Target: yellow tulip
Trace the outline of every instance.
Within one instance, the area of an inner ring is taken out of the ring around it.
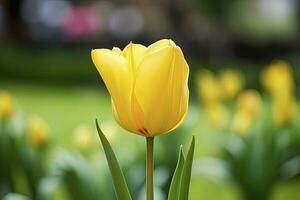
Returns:
[[[210,105],[215,104],[221,101],[222,99],[222,93],[220,85],[218,81],[211,71],[203,70],[199,72],[199,73],[196,80],[197,88],[197,92],[199,97],[205,105]]]
[[[188,107],[189,92],[187,83],[188,81],[189,67],[180,48],[172,40],[162,39],[147,47],[140,44],[135,44],[131,43],[126,46],[123,51],[118,48],[108,49],[96,49],[91,52],[92,59],[104,82],[111,96],[112,106],[114,117],[121,126],[131,132],[148,137],[170,132],[179,126],[183,121],[187,113]]]
[[[219,103],[217,104],[216,104],[209,106],[205,108],[205,114],[210,124],[215,128],[221,128],[225,126],[228,120],[228,113],[224,105],[220,103]]]
[[[233,118],[232,125],[232,129],[235,133],[244,134],[248,133],[253,124],[261,112],[262,102],[261,98],[258,92],[254,90],[247,90],[242,93],[241,93],[237,99],[236,106],[237,111]]]
[[[35,146],[40,147],[44,145],[48,142],[48,127],[44,120],[37,116],[31,116],[28,121],[27,128],[28,138],[31,143]]]
[[[287,98],[283,99],[277,100],[273,103],[273,118],[276,124],[280,127],[282,127],[287,126],[291,124],[295,118],[298,106],[298,105],[295,99],[291,98]]]
[[[232,123],[232,127],[231,127],[233,132],[243,135],[247,134],[251,128],[252,124],[253,126],[254,119],[246,113],[242,111],[236,111],[238,112],[234,115]]]
[[[8,121],[11,117],[14,109],[14,105],[13,98],[6,92],[2,91],[2,93],[0,90],[0,118],[6,121],[7,119]]]
[[[272,63],[272,64],[262,71],[261,77],[261,81],[263,85],[266,89],[272,96],[273,98],[278,99],[288,95],[293,95],[295,87],[295,85],[291,68],[286,62],[282,61],[276,61]]]
[[[260,113],[262,105],[262,101],[260,95],[257,91],[253,90],[247,90],[240,94],[240,95],[237,100],[237,110],[244,113],[244,114],[249,116],[250,118],[254,118]]]
[[[240,74],[237,72],[233,70],[224,70],[220,75],[220,83],[223,93],[224,98],[227,100],[231,100],[239,93],[243,86],[243,81]]]

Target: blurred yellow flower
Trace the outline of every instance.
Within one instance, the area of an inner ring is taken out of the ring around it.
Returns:
[[[291,68],[286,62],[282,61],[278,60],[280,61],[275,61],[261,72],[261,81],[266,90],[271,94],[273,98],[277,99],[281,98],[285,96],[293,95],[295,87],[295,85]]]
[[[260,96],[258,92],[254,90],[248,90],[241,93],[238,98],[236,104],[237,111],[233,118],[232,125],[232,130],[236,133],[242,134],[246,134],[250,129],[253,124],[259,115],[261,111],[262,107],[262,101]]]
[[[74,144],[79,150],[84,151],[91,147],[92,144],[94,140],[92,131],[88,125],[84,124],[80,124],[75,130],[74,132],[74,136],[73,141],[74,139]]]
[[[237,112],[234,117],[233,120],[232,124],[232,128],[233,132],[243,135],[244,135],[249,132],[250,129],[254,121],[252,117],[248,115],[248,114],[241,111],[237,111]]]
[[[238,96],[238,97],[236,105],[238,111],[242,112],[247,115],[251,118],[255,118],[260,112],[262,107],[262,100],[260,94],[255,90],[247,90],[243,92]]]
[[[4,120],[9,120],[11,117],[14,110],[14,103],[13,99],[8,92],[0,91],[0,118]]]
[[[222,99],[222,93],[221,89],[220,84],[216,78],[213,73],[207,70],[204,70],[200,71],[196,78],[197,92],[200,99],[205,105],[210,105],[215,104],[221,101]]]
[[[276,124],[280,127],[282,127],[287,126],[291,124],[295,118],[297,112],[298,106],[298,105],[295,99],[293,98],[286,98],[284,99],[276,100],[273,104],[273,118]]]
[[[180,48],[172,40],[162,39],[147,47],[139,44],[129,43],[122,52],[119,48],[107,49],[96,49],[91,51],[92,59],[104,82],[111,96],[113,112],[116,120],[121,126],[131,132],[148,137],[170,132],[179,126],[183,121],[187,113],[188,107],[189,92],[187,82],[188,84],[189,67]]]
[[[231,100],[236,97],[237,94],[239,93],[243,86],[243,81],[240,74],[236,71],[232,70],[224,70],[220,75],[220,82],[221,88],[223,92],[223,95],[226,100]]]
[[[219,103],[211,106],[206,107],[205,110],[205,114],[210,124],[215,128],[221,128],[225,126],[228,120],[228,112],[223,104]]]
[[[42,119],[38,116],[33,116],[29,118],[27,126],[27,132],[29,141],[35,146],[38,147],[40,147],[44,145],[48,142],[48,127],[44,120]]]

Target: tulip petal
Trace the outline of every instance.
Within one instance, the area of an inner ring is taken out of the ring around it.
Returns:
[[[124,47],[123,53],[127,60],[129,65],[130,71],[133,77],[133,84],[135,84],[135,80],[136,74],[138,67],[143,59],[147,49],[146,47],[140,44],[129,43],[125,48]],[[136,116],[134,121],[137,128],[134,132],[136,133],[144,136],[148,135],[147,130],[143,129],[145,125],[143,116],[143,112],[139,104],[136,99],[136,97],[133,92],[131,98],[131,111],[134,117],[135,116]]]
[[[172,44],[163,48],[158,48],[158,50],[148,52],[141,63],[137,72],[136,82],[134,88],[134,93],[140,106],[141,106],[146,124],[144,128],[148,130],[151,135],[155,135],[169,132],[171,130],[182,122],[186,114],[188,106],[188,96],[189,94],[187,85],[189,69],[182,52],[180,48]],[[142,116],[133,116],[136,118]],[[166,41],[162,41],[163,44]]]
[[[92,59],[106,86],[112,98],[112,106],[115,118],[122,127],[130,131],[137,130],[131,112],[131,98],[133,83],[133,79],[128,67],[128,63],[125,57],[121,55],[116,48],[114,50],[102,49],[96,49],[91,51]]]
[[[118,55],[122,55],[123,53],[121,49],[117,47],[113,47],[112,51],[117,53]]]
[[[164,48],[168,46],[176,46],[174,42],[172,40],[166,39],[162,39],[148,46],[147,51],[149,53],[154,52],[162,48]]]
[[[126,58],[128,62],[130,67],[132,67],[132,72],[135,76],[135,73],[139,65],[144,57],[145,54],[147,49],[146,47],[140,44],[136,44],[130,43],[125,47],[123,51],[124,55]]]

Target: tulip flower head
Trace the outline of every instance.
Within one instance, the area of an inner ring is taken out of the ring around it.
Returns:
[[[280,127],[284,127],[289,125],[293,122],[295,118],[297,113],[298,105],[297,101],[293,98],[281,98],[280,100],[276,100],[273,104],[273,118],[276,125]]]
[[[210,105],[219,103],[222,99],[222,90],[219,82],[212,72],[211,72],[207,70],[203,70],[198,73],[196,81],[197,87],[197,92],[199,97],[203,104],[207,105],[205,106],[210,106]]]
[[[226,100],[231,100],[235,98],[238,93],[239,93],[243,86],[243,81],[240,74],[236,71],[232,70],[224,70],[220,75],[220,84],[224,95],[223,95]]]
[[[265,69],[262,72],[261,77],[261,81],[263,85],[266,89],[271,95],[274,99],[278,99],[284,97],[284,96],[293,95],[295,87],[295,85],[291,68],[286,62],[282,61],[275,61]]]
[[[27,128],[27,132],[29,141],[35,146],[38,147],[40,147],[44,145],[48,142],[48,127],[44,120],[42,119],[38,116],[33,116],[29,118]]]
[[[6,92],[1,92],[0,90],[0,119],[7,121],[8,120],[11,118],[14,108],[14,102],[12,97]]]
[[[265,69],[263,71],[261,75],[261,80],[263,85],[270,94],[271,94],[273,102],[272,110],[273,112],[273,118],[275,123],[278,127],[282,127],[290,125],[293,121],[296,115],[298,106],[295,97],[295,82],[293,76],[292,70],[289,64],[283,61],[278,60],[272,63]]]
[[[184,121],[188,108],[188,101],[189,97],[188,82],[189,67],[180,48],[171,40],[164,39],[158,41],[147,47],[140,44],[131,43],[126,46],[123,51],[118,48],[108,49],[96,49],[91,52],[92,59],[106,86],[111,96],[112,107],[114,116],[117,122],[124,128],[131,132],[148,137],[167,133],[178,127]]]
[[[250,116],[243,112],[239,111],[234,115],[232,126],[232,130],[236,133],[240,134],[241,135],[245,135],[250,129],[253,123],[253,119]]]
[[[226,108],[222,103],[217,103],[219,104],[214,104],[205,108],[205,114],[210,124],[215,128],[224,128],[228,120],[229,116],[228,112]]]
[[[236,104],[238,111],[239,111],[243,112],[248,115],[252,118],[255,118],[260,113],[262,106],[262,100],[260,95],[257,91],[253,90],[248,90],[240,94],[237,100],[237,106]]]
[[[241,93],[237,100],[236,106],[237,110],[236,113],[233,118],[232,125],[232,130],[237,133],[242,134],[246,134],[250,129],[257,118],[261,112],[262,102],[261,98],[258,92],[254,90],[248,90],[242,93]]]

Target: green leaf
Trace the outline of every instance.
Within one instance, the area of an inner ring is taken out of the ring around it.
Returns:
[[[180,186],[180,200],[188,200],[191,175],[192,166],[194,154],[195,141],[195,137],[193,136],[191,145],[190,146],[186,159],[184,165],[182,174],[182,178]]]
[[[180,187],[182,175],[184,165],[185,161],[184,155],[182,150],[182,146],[180,146],[179,156],[177,165],[172,179],[169,191],[168,200],[178,200],[179,198],[180,191]]]
[[[97,129],[102,145],[104,149],[107,160],[110,170],[112,176],[116,194],[118,199],[119,200],[130,200],[132,199],[129,192],[125,179],[118,162],[110,144],[101,130],[98,123],[97,118],[96,120],[96,125]]]

